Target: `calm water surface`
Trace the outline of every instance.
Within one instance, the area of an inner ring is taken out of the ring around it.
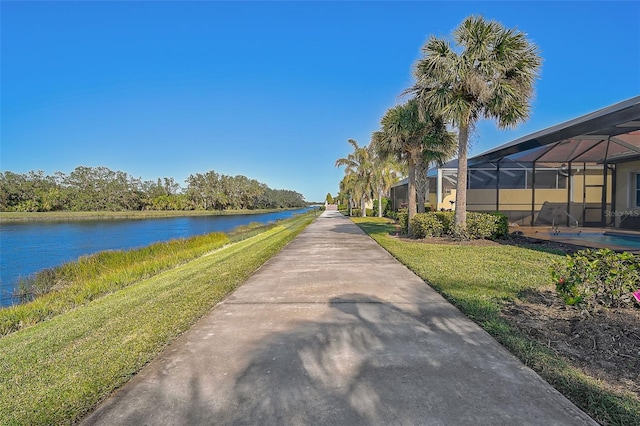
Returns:
[[[76,259],[81,256],[107,250],[119,250],[143,247],[156,242],[205,234],[213,232],[227,232],[239,226],[254,222],[267,223],[290,217],[307,209],[252,215],[240,215],[162,218],[128,220],[88,220],[64,222],[39,222],[9,223],[0,225],[0,307],[18,303],[10,297],[20,277],[26,277],[40,270],[53,267]]]

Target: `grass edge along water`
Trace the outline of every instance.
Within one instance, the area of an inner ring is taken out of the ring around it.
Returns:
[[[273,224],[251,223],[234,229],[226,234],[219,232],[155,243],[148,246],[129,250],[110,250],[83,256],[74,261],[43,270],[19,282],[18,296],[22,296],[23,303],[0,308],[0,337],[48,319],[136,282],[189,261],[233,242],[247,238],[270,228]]]

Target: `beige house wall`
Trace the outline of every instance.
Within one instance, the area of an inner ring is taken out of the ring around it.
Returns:
[[[622,211],[640,217],[640,208],[635,207],[635,175],[640,173],[640,161],[617,164],[616,194],[613,193],[613,176],[607,176],[605,189],[605,180],[602,166],[584,169],[578,165],[573,167],[574,173],[567,184],[570,188],[546,189],[499,189],[499,210],[509,213],[517,223],[528,224],[537,218],[545,203],[564,205],[570,215],[581,223],[600,222],[604,210],[607,223],[613,222],[613,215]],[[484,211],[496,211],[496,189],[468,189],[467,194],[467,206],[469,210]],[[432,190],[429,197],[429,204],[439,210],[455,209],[456,189],[443,192],[444,199],[438,203],[436,191]],[[606,206],[602,207],[602,190],[606,191]],[[615,202],[617,212],[611,212],[611,205]],[[618,226],[620,220],[617,216],[614,224]],[[534,217],[531,216],[532,202]]]

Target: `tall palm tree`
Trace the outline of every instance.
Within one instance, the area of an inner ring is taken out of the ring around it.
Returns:
[[[366,146],[360,147],[355,140],[349,138],[348,143],[352,145],[354,151],[348,154],[347,157],[336,160],[335,167],[345,166],[345,174],[348,178],[346,183],[350,188],[355,198],[360,201],[361,207],[361,213],[364,218],[366,215],[366,202],[372,199],[374,181],[373,150]]]
[[[495,21],[488,21],[478,16],[469,16],[454,30],[453,38],[457,46],[453,47],[445,40],[431,36],[422,48],[424,57],[416,62],[414,72],[416,84],[405,92],[415,94],[423,109],[440,114],[458,128],[458,175],[456,199],[456,225],[462,227],[466,225],[467,158],[469,131],[480,118],[496,119],[500,128],[512,127],[528,118],[530,111],[530,101],[533,95],[533,84],[538,75],[541,61],[537,47],[527,39],[525,34],[515,29],[508,29]]]
[[[416,173],[426,173],[430,161],[445,157],[450,154],[455,138],[446,128],[445,122],[441,118],[424,111],[420,112],[418,101],[411,98],[408,102],[389,109],[381,119],[381,129],[373,134],[372,139],[375,149],[381,157],[394,157],[399,161],[408,164],[408,212],[410,220],[417,212],[416,195]]]

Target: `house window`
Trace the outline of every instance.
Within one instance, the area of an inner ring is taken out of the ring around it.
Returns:
[[[468,189],[494,189],[496,186],[496,170],[474,169],[469,170],[469,174]]]
[[[562,189],[566,188],[567,182],[567,177],[559,173],[558,170],[536,170],[535,175],[535,187],[538,189]],[[532,173],[528,173],[527,180],[528,189],[529,187],[530,189],[533,185]]]
[[[515,170],[500,170],[500,183],[499,185],[500,189],[527,189],[527,175],[530,174],[526,170],[520,169]]]

